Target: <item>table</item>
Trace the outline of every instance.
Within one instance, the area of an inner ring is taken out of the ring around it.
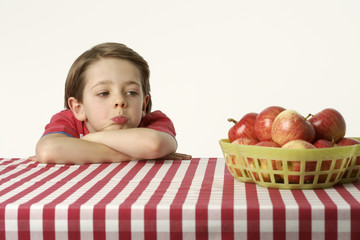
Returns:
[[[222,158],[195,158],[190,161],[174,161],[170,160],[152,161],[142,161],[80,165],[41,164],[20,158],[4,159],[0,158],[0,239],[120,239],[218,239],[310,239],[360,239],[360,181],[343,185],[339,184],[332,188],[312,190],[284,190],[264,188],[251,183],[243,183],[236,180],[231,176]]]

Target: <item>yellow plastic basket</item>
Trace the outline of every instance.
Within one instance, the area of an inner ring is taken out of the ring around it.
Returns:
[[[249,145],[232,144],[226,139],[221,139],[220,143],[228,169],[235,178],[242,182],[253,182],[261,186],[270,188],[291,189],[304,189],[325,188],[333,186],[341,180],[342,183],[355,181],[359,178],[360,172],[360,166],[356,164],[357,156],[360,165],[360,143],[359,145],[317,149],[287,149]],[[347,175],[343,174],[347,171]]]
[[[353,146],[357,149],[355,149],[355,153],[343,176],[340,180],[340,183],[350,183],[359,180],[360,176],[360,144]],[[353,138],[359,140],[360,142],[360,138]]]

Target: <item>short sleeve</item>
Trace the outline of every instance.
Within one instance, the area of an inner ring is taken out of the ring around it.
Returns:
[[[176,134],[174,126],[172,122],[165,114],[160,111],[155,111],[146,115],[142,120],[139,126],[139,127],[143,127],[159,131],[168,133],[174,137],[175,139]]]
[[[83,136],[85,132],[88,132],[83,122],[77,120],[71,111],[72,110],[63,110],[52,117],[50,121],[46,126],[44,131],[43,136],[49,134],[53,133],[57,133],[64,134],[70,137],[72,137],[79,138]]]

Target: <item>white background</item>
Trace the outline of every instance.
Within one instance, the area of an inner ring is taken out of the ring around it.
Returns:
[[[360,105],[359,101],[360,73],[360,1],[333,0],[295,1],[258,0],[254,1],[228,0],[208,1],[112,1],[108,0],[92,1],[0,0],[0,157],[26,157],[34,154],[34,148],[51,116],[62,109],[65,78],[72,63],[80,54],[96,44],[111,41],[124,43],[144,57],[150,65],[153,102],[153,110],[160,109],[172,119],[175,125],[179,144],[178,151],[191,154],[195,157],[223,157],[218,141],[222,138],[227,138],[227,133],[232,124],[227,122],[228,117],[239,119],[248,112],[258,112],[273,104],[296,110],[302,114],[315,113],[327,107],[335,108],[342,113],[347,123],[347,136],[360,136]]]

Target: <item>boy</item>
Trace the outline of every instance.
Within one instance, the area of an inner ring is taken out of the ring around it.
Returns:
[[[88,163],[115,162],[144,159],[156,159],[160,158],[175,159],[191,159],[189,155],[175,153],[177,146],[174,127],[170,119],[160,111],[151,112],[151,101],[149,79],[149,70],[147,62],[136,52],[122,44],[114,43],[100,44],[85,52],[74,62],[69,71],[65,86],[65,105],[66,109],[54,115],[49,123],[45,128],[45,132],[36,145],[36,156],[30,159],[46,163],[83,164]]]

